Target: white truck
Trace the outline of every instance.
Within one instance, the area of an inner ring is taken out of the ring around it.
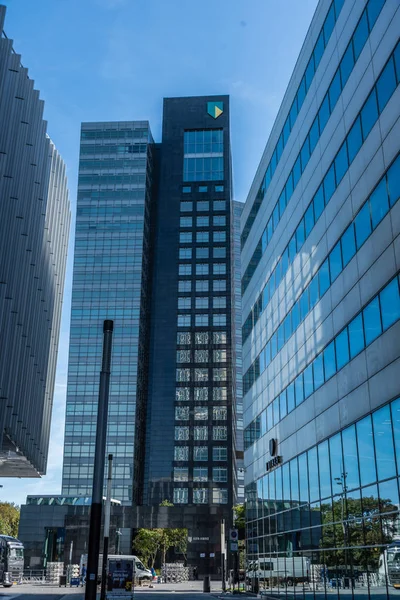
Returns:
[[[150,570],[146,568],[138,557],[134,555],[108,555],[107,577],[112,577],[114,588],[125,588],[126,581],[132,581],[133,573],[136,580],[143,581],[145,580],[152,581],[152,574]],[[81,577],[84,571],[85,573],[84,567],[87,567],[87,555],[81,555],[80,567]],[[103,560],[103,555],[99,554],[98,571],[98,579],[101,580]]]
[[[271,587],[280,584],[291,586],[309,581],[310,571],[310,562],[308,558],[304,557],[266,557],[249,563],[246,572],[246,581],[250,586],[254,580],[263,581]]]

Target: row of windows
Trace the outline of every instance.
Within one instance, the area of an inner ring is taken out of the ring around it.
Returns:
[[[195,482],[209,482],[209,471],[208,467],[193,467],[193,474],[191,480]],[[226,467],[212,467],[212,482],[227,482],[228,478],[228,473]],[[181,482],[185,482],[189,481],[189,467],[174,467],[174,481]]]
[[[271,337],[255,361],[244,376],[244,394],[248,391],[255,381],[255,373],[264,371],[308,314],[329,288],[356,253],[369,237],[400,196],[400,155],[394,162],[343,234],[293,307],[288,313],[277,330]],[[309,228],[314,225],[313,214],[309,218]]]
[[[208,363],[211,359],[211,353],[207,350],[194,350],[194,362],[199,363]],[[188,363],[192,362],[193,356],[192,352],[189,350],[177,350],[177,363]],[[227,351],[224,349],[213,350],[212,357],[212,362],[227,362]]]
[[[181,202],[180,207],[180,212],[193,212],[194,205],[197,211],[198,212],[210,212],[210,205],[209,201],[199,201],[194,204],[191,202],[187,201]],[[222,200],[214,200],[212,206],[212,210],[217,211],[226,211],[226,202]]]
[[[196,327],[207,327],[211,324],[210,322],[211,320],[209,314],[198,314],[194,315],[188,314],[178,314],[177,323],[179,327],[190,327],[193,320]],[[217,327],[226,327],[227,321],[225,314],[212,314],[212,326]]]
[[[147,158],[139,158],[135,156],[122,158],[82,159],[79,162],[79,170],[81,171],[85,170],[100,169],[104,170],[109,169],[142,169],[146,167]]]
[[[209,368],[197,368],[192,369],[188,368],[182,368],[176,369],[176,382],[188,382],[192,381],[199,382],[205,382],[209,381]],[[227,368],[212,368],[212,380],[218,382],[227,380]]]
[[[315,45],[308,64],[300,83],[279,138],[267,168],[261,185],[246,221],[241,237],[241,246],[243,247],[247,239],[266,192],[269,186],[289,137],[290,133],[293,128],[310,86],[334,27],[344,2],[344,0],[334,0],[331,4]],[[375,23],[373,7],[369,10],[371,11],[370,22]],[[381,0],[371,0],[377,4],[383,0]]]
[[[208,191],[208,186],[197,186],[196,190],[192,190],[192,186],[187,186],[187,185],[182,187],[182,193],[185,194],[189,194],[193,192],[191,191],[196,191],[200,193],[207,193]],[[224,186],[222,185],[216,185],[214,186],[214,190],[217,194],[218,193],[224,192]]]
[[[181,421],[189,420],[191,414],[195,420],[208,421],[209,415],[209,406],[196,406],[192,409],[189,405],[176,405],[175,408],[175,420],[183,420]],[[222,406],[212,406],[212,420],[227,420],[227,406],[220,405]]]
[[[195,263],[195,275],[209,275],[211,270],[210,271],[210,266],[212,266],[212,275],[226,275],[227,269],[226,263],[212,263],[211,265],[208,263]],[[179,265],[179,276],[192,275],[192,263],[184,263]]]
[[[209,309],[209,302],[210,298],[207,296],[195,297],[195,309]],[[221,309],[226,308],[226,296],[213,296],[212,299],[213,309]],[[178,309],[191,309],[192,303],[192,297],[178,297]]]
[[[219,153],[223,152],[223,129],[209,129],[205,130],[200,130],[184,131],[184,154],[202,154]]]
[[[331,510],[329,519],[327,514],[326,522],[332,522],[332,498],[345,495],[348,503],[360,498],[360,487],[363,497],[377,496],[375,483],[379,482],[380,494],[381,499],[389,499],[394,506],[391,510],[398,510],[399,502],[397,483],[393,478],[400,474],[400,399],[397,399],[360,420],[269,473],[247,487],[247,519],[251,521],[268,514],[278,513],[300,505],[309,504],[318,511],[318,500]],[[256,498],[265,502],[255,502]]]
[[[226,292],[227,284],[226,280],[212,280],[212,286],[213,292]],[[178,283],[178,291],[181,293],[186,293],[191,291],[192,287],[192,280],[180,280]],[[209,292],[209,280],[199,280],[195,282],[195,292]],[[190,271],[189,273],[185,273],[185,275],[190,275],[191,273]]]
[[[177,345],[190,345],[192,341],[197,345],[207,345],[212,342],[214,345],[225,344],[227,343],[227,336],[226,332],[220,331],[215,331],[211,333],[202,331],[203,332],[177,332]]]
[[[223,161],[223,157],[214,157],[212,158],[184,158],[183,180],[186,182],[207,181],[219,181],[224,179]]]
[[[208,243],[210,238],[210,231],[197,231],[195,239],[196,243]],[[193,242],[193,234],[190,230],[190,232],[180,232],[179,243],[182,244],[187,244]],[[214,231],[212,237],[213,242],[226,242],[226,231]]]
[[[144,184],[146,181],[146,174],[142,173],[134,174],[135,173],[113,175],[111,174],[105,173],[103,174],[79,175],[78,180],[78,185],[90,185],[123,184]]]
[[[217,259],[226,258],[226,247],[222,247],[214,246],[212,250],[213,250],[212,254],[214,259],[217,258]],[[209,247],[197,247],[195,255],[197,259],[209,259]],[[192,247],[181,247],[179,250],[179,259],[192,259]]]
[[[361,16],[328,89],[302,147],[298,155],[273,211],[265,230],[268,234],[267,244],[269,243],[270,237],[276,228],[304,170],[335,107],[343,89],[364,46],[385,0],[369,0],[369,1]],[[372,13],[371,23],[368,18],[368,13]],[[260,239],[260,248],[262,243]]]
[[[208,387],[196,387],[192,388],[186,387],[177,387],[176,390],[175,400],[178,402],[188,402],[192,400],[196,402],[207,402],[209,398],[209,391]],[[212,398],[213,402],[222,401],[227,401],[227,388],[223,387],[214,387],[212,390]]]
[[[306,210],[291,239],[283,252],[281,257],[254,306],[246,321],[244,332],[248,337],[248,329],[256,323],[260,314],[260,308],[270,301],[273,294],[300,250],[347,171],[396,88],[400,80],[400,44],[399,42],[382,71],[330,166],[312,200]],[[242,294],[246,288],[262,254],[261,250],[256,262],[250,263],[242,280]],[[269,237],[264,231],[263,238],[263,248],[265,246]],[[263,295],[265,299],[263,303]]]
[[[120,145],[110,144],[106,144],[82,145],[80,149],[80,155],[112,154],[146,154],[148,148],[147,144],[126,144]]]
[[[193,446],[191,449],[193,453],[193,461],[197,462],[201,462],[208,461],[209,450],[209,446]],[[217,462],[226,462],[228,458],[228,454],[227,447],[223,446],[214,446],[212,449],[212,461]],[[175,446],[174,451],[174,461],[189,461],[189,446]]]
[[[190,439],[197,441],[204,441],[208,440],[208,426],[196,426],[192,427],[184,426],[175,426],[175,430],[174,437],[175,441],[187,441]],[[212,440],[217,441],[227,441],[227,426],[212,426]],[[192,434],[193,438],[190,438],[190,434]]]
[[[106,130],[102,130],[98,129],[94,130],[81,130],[81,140],[92,139],[100,139],[104,140],[108,139],[131,138],[147,138],[149,135],[149,129],[130,129],[126,129],[118,130],[114,129]]]
[[[192,490],[193,496],[193,504],[208,504],[209,500],[207,499],[209,498],[208,494],[209,490],[206,488],[195,488]],[[213,488],[212,493],[212,504],[227,504],[228,500],[228,489],[223,489]],[[187,504],[189,500],[188,488],[174,488],[173,500],[174,504]]]
[[[385,331],[400,319],[400,304],[399,279],[397,275],[365,307],[315,358],[298,376],[295,380],[290,383],[244,431],[245,443],[246,449],[275,425],[341,369]]]
[[[85,216],[92,219],[98,217],[109,216],[111,215],[115,217],[122,217],[134,215],[144,215],[144,205],[145,204],[141,203],[130,206],[98,206],[97,204],[93,206],[81,207],[77,207],[77,217],[82,221],[82,217]]]
[[[195,220],[196,227],[210,227],[210,217],[206,216],[198,216]],[[212,219],[212,224],[215,226],[226,226],[226,216],[222,215],[214,215]],[[194,222],[192,217],[180,217],[180,228],[187,228],[192,227]]]
[[[76,222],[76,232],[85,231],[87,236],[88,233],[95,234],[102,232],[113,232],[113,235],[128,232],[132,233],[135,232],[142,232],[144,225],[143,218],[138,216],[130,222],[110,222],[108,219],[103,222]]]

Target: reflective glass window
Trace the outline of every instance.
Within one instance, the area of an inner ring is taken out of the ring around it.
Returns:
[[[354,425],[343,430],[342,436],[344,463],[344,471],[341,475],[335,482],[334,491],[335,489],[337,494],[342,492],[344,485],[349,490],[358,488],[360,484],[359,479],[358,459],[355,426]]]
[[[391,409],[393,429],[395,449],[396,456],[397,462],[397,467],[398,475],[400,472],[400,397],[391,403]]]
[[[320,136],[319,129],[319,122],[318,115],[317,115],[311,127],[309,134],[309,146],[310,152],[311,154],[314,150],[318,142]]]
[[[330,286],[330,276],[329,261],[330,260],[326,259],[319,269],[318,277],[319,279],[319,283],[320,297],[322,297]]]
[[[330,116],[329,97],[328,93],[327,93],[324,98],[323,102],[322,102],[318,113],[319,121],[319,127],[321,133],[323,131]]]
[[[305,238],[304,225],[304,220],[302,219],[296,231],[296,240],[297,252],[298,252],[304,243]]]
[[[295,407],[295,396],[294,383],[291,383],[288,387],[286,391],[287,391],[287,407],[288,413],[292,411]]]
[[[336,104],[341,92],[340,70],[338,69],[336,72],[335,76],[333,78],[328,91],[329,91],[329,94],[331,113]]]
[[[290,472],[289,463],[285,463],[282,467],[282,473],[283,495],[283,499],[285,503],[285,507],[289,508],[290,504],[291,495],[290,486]]]
[[[340,481],[344,471],[343,462],[343,454],[342,449],[341,434],[339,433],[329,439],[330,462],[331,470],[331,480],[332,492],[334,495],[339,493],[342,491],[338,487],[338,481]]]
[[[301,374],[296,378],[295,383],[295,391],[296,407],[304,401],[304,394],[303,375]]]
[[[323,353],[324,364],[325,372],[325,380],[327,380],[331,377],[336,373],[336,362],[335,347],[334,342],[331,342],[325,349]]]
[[[309,302],[308,289],[306,289],[303,293],[300,298],[300,312],[301,320],[304,320],[307,315],[309,311]]]
[[[311,84],[315,71],[314,59],[314,55],[311,55],[311,57],[307,66],[305,73],[305,78],[306,90],[308,90]],[[299,105],[300,106],[302,105],[302,101]]]
[[[310,311],[315,305],[319,300],[318,281],[318,276],[315,276],[311,281],[309,285]]]
[[[308,475],[307,460],[307,456],[305,452],[298,457],[299,476],[300,492],[300,502],[309,502],[309,494]]]
[[[356,252],[355,236],[354,227],[352,223],[347,229],[342,236],[341,241],[343,264],[344,268],[348,264]]]
[[[392,280],[392,282],[383,289],[380,294],[380,299],[383,330],[385,330],[400,318],[400,305],[399,286],[397,277]]]
[[[379,302],[379,298],[377,296],[367,305],[363,312],[364,325],[365,331],[365,337],[366,345],[368,345],[381,334],[382,330],[380,312]]]
[[[357,26],[353,35],[353,43],[355,58],[357,60],[364,46],[369,35],[368,25],[366,11],[364,11],[360,20]]]
[[[396,87],[396,78],[393,58],[391,58],[378,79],[376,84],[378,101],[379,111],[382,112],[388,101],[392,95]]]
[[[299,155],[293,167],[293,184],[294,188],[296,187],[299,180],[301,176],[301,160],[300,155]]]
[[[321,31],[317,40],[314,50],[315,68],[317,68],[322,57],[325,48],[324,37],[323,31]]]
[[[360,313],[358,316],[353,319],[350,323],[348,327],[349,335],[350,353],[350,357],[353,358],[363,350],[365,346],[364,335],[364,330],[362,316]]]
[[[359,460],[361,483],[362,486],[367,485],[376,481],[376,469],[375,464],[374,443],[371,416],[369,415],[356,423],[357,437]]]
[[[398,512],[399,501],[398,484],[397,479],[393,479],[379,484],[380,508],[380,513],[392,512]]]
[[[345,141],[339,150],[335,159],[335,164],[336,178],[337,186],[342,179],[348,168],[348,164],[347,145]]]
[[[297,328],[300,322],[300,305],[299,300],[293,307],[292,312],[291,310],[292,322],[292,331],[294,332]]]
[[[357,248],[359,249],[368,237],[370,236],[372,229],[369,203],[367,202],[362,208],[355,218],[355,225]]]
[[[325,39],[325,43],[327,44],[333,30],[335,23],[335,11],[334,4],[332,3],[328,12],[327,16],[326,16],[323,28]]]
[[[354,59],[352,43],[350,42],[344,54],[340,64],[341,78],[343,87],[344,87],[349,77],[354,65]]]
[[[314,220],[314,210],[313,203],[311,203],[306,211],[305,216],[305,234],[306,240],[314,226],[315,221]]]
[[[384,177],[371,195],[369,201],[371,209],[372,226],[374,230],[380,222],[387,213],[389,209],[389,202],[387,190],[386,177]]]
[[[303,172],[308,162],[310,155],[309,137],[307,136],[301,150],[301,160],[302,170]]]
[[[323,181],[325,198],[325,204],[327,204],[332,196],[336,188],[335,173],[334,163],[333,163],[326,174]]]
[[[363,142],[362,135],[361,124],[361,120],[359,116],[354,123],[351,129],[348,134],[347,139],[347,143],[349,163],[351,164],[360,149]]]
[[[308,462],[309,484],[310,502],[314,502],[314,501],[319,499],[320,495],[319,488],[319,475],[318,462],[317,449],[318,448],[314,447],[308,451]]]
[[[343,268],[342,263],[341,249],[340,242],[338,242],[331,252],[329,256],[330,272],[331,282],[335,281],[335,280],[341,272]]]
[[[337,369],[339,370],[345,365],[349,362],[349,352],[348,333],[346,328],[336,337],[335,341],[336,355]]]
[[[387,173],[388,189],[389,190],[390,206],[393,206],[400,196],[400,155],[389,169]]]
[[[291,491],[291,496],[293,501],[295,502],[299,500],[299,484],[298,469],[297,458],[296,458],[290,461],[290,469]]]
[[[316,390],[324,384],[324,376],[323,359],[323,355],[321,354],[314,359],[313,364],[314,387],[315,391]]]
[[[276,425],[279,421],[279,397],[276,397],[272,404],[273,410],[273,425]]]
[[[321,215],[324,209],[325,204],[323,184],[321,184],[316,193],[313,200],[315,221],[317,221]]]
[[[374,434],[378,481],[396,476],[394,455],[393,436],[391,420],[390,407],[387,405],[372,414]]]
[[[363,135],[364,141],[369,134],[372,128],[376,122],[378,117],[378,108],[375,88],[374,87],[369,96],[362,109],[361,114],[361,119]]]
[[[281,393],[279,398],[280,408],[280,419],[283,419],[287,414],[287,405],[286,390]]]
[[[325,498],[331,495],[330,463],[329,458],[329,451],[328,442],[327,440],[318,445],[318,460],[319,464],[320,486],[320,494],[321,498]]]
[[[368,18],[369,24],[370,29],[372,29],[375,23],[385,1],[386,0],[375,0],[368,2],[367,7]]]

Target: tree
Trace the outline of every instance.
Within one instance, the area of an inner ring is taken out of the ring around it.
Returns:
[[[133,541],[133,547],[138,553],[142,559],[149,568],[154,567],[155,560],[161,543],[161,537],[160,532],[163,530],[157,529],[153,530],[147,529],[139,529]]]
[[[20,517],[20,508],[16,504],[12,503],[4,502],[0,502],[0,534],[4,535],[8,535],[13,537],[17,537]]]

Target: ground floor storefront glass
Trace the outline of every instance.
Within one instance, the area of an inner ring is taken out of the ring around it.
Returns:
[[[391,402],[278,468],[246,487],[247,566],[246,577],[248,584],[277,595],[300,596],[310,598],[336,595],[348,598],[355,596],[387,597],[400,595],[395,586],[400,586],[400,532],[399,509],[400,442],[400,397]]]

